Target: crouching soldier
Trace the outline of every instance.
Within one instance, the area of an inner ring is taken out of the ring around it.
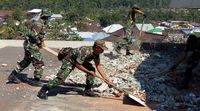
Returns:
[[[194,72],[192,72],[194,68],[198,65],[200,58],[200,37],[194,35],[190,35],[187,40],[186,47],[184,51],[181,55],[180,57],[171,68],[172,73],[174,70],[175,72],[175,70],[178,66],[181,63],[185,60],[189,52],[193,53],[192,54],[187,62],[187,66],[184,75],[185,73],[185,76],[183,80],[180,88],[182,89],[186,89],[189,88],[189,84],[192,79],[193,73]]]
[[[42,44],[45,33],[44,34],[43,25],[40,23],[34,22],[30,22],[29,25],[31,29],[29,30],[27,34],[24,35],[25,40],[23,45],[24,47],[24,59],[20,62],[19,62],[17,66],[8,77],[8,83],[13,83],[17,84],[21,82],[20,81],[17,77],[16,75],[22,71],[32,63],[35,69],[34,72],[34,80],[31,84],[35,86],[40,86],[42,85],[40,79],[43,72],[44,64],[43,60],[42,59],[42,54],[40,52],[41,47],[42,49]]]
[[[37,96],[42,99],[48,99],[47,92],[48,91],[64,82],[65,80],[74,68],[76,67],[87,74],[86,85],[85,90],[83,95],[86,96],[97,96],[96,94],[91,91],[92,86],[94,83],[94,79],[96,74],[95,69],[91,63],[89,62],[93,60],[98,71],[104,80],[109,81],[106,77],[106,75],[103,70],[100,64],[100,54],[104,52],[103,51],[107,49],[106,44],[105,46],[105,41],[101,40],[96,40],[93,46],[83,46],[79,48],[71,49],[73,48],[65,48],[60,51],[64,53],[58,54],[58,59],[62,61],[62,64],[60,69],[58,73],[57,72],[57,77],[51,81],[46,85],[43,85],[43,86],[38,93],[38,95]]]

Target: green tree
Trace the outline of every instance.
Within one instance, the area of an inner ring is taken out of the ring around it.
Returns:
[[[22,21],[27,18],[25,14],[24,15],[20,9],[16,9],[13,13],[12,15],[15,20]]]

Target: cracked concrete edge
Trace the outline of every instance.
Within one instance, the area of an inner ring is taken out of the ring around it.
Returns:
[[[92,46],[94,42],[92,41],[86,42],[88,41],[52,41],[48,40],[50,41],[45,41],[46,46],[50,48],[57,48],[70,47],[74,48],[82,46]],[[0,40],[0,48],[7,47],[23,47],[23,41],[25,40]],[[108,51],[109,52],[113,50],[113,43],[111,42],[106,42],[106,47],[107,45],[108,49],[106,52]]]

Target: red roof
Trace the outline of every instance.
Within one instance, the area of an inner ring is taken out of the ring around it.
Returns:
[[[12,15],[13,11],[4,10],[0,10],[0,17],[9,16],[7,15]]]

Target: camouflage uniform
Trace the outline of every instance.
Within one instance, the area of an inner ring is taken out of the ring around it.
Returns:
[[[133,42],[134,37],[132,35],[132,24],[128,22],[126,27],[124,31],[125,31],[125,35],[127,35],[119,42],[117,42],[116,46],[116,50],[119,54],[121,49],[122,48],[126,48],[126,53],[131,53],[129,52],[130,48],[130,45],[134,43]]]
[[[41,46],[43,41],[44,35],[44,33],[38,33],[38,34],[30,30],[29,30],[27,34],[24,35],[25,39],[24,44],[23,43],[25,53],[24,54],[24,59],[20,62],[19,62],[17,66],[12,72],[8,78],[9,81],[14,82],[15,82],[16,79],[13,80],[13,75],[16,75],[22,71],[27,67],[28,67],[30,63],[32,63],[35,69],[34,72],[34,79],[39,81],[43,72],[44,67],[44,63],[42,59],[42,55],[39,50],[43,47]]]
[[[74,49],[71,49],[69,52],[62,61],[62,64],[60,69],[58,73],[57,74],[57,78],[54,79],[47,84],[47,87],[49,90],[58,85],[62,83],[67,78],[70,73],[75,67],[76,62],[77,62],[82,65],[87,69],[91,71],[95,71],[95,69],[90,62],[90,61],[94,60],[95,64],[99,64],[100,62],[100,60],[99,55],[93,55],[93,47],[86,46],[82,46],[82,47]],[[88,74],[87,77],[85,90],[90,89],[91,87],[94,83],[94,76],[92,76]]]
[[[44,34],[36,34],[31,31],[30,30],[26,36],[25,35],[24,47],[25,53],[24,58],[18,65],[15,69],[15,70],[18,74],[20,72],[28,66],[29,66],[30,63],[32,63],[35,69],[34,74],[34,78],[40,79],[43,72],[44,64],[43,60],[42,59],[42,55],[40,51],[39,50],[43,47],[41,47],[43,40]]]
[[[125,36],[123,40],[117,43],[116,52],[120,53],[120,49],[123,47],[127,48],[126,49],[126,55],[132,54],[130,52],[130,45],[133,44],[134,40],[134,39],[136,35],[134,35],[136,26],[135,27],[136,14],[138,13],[143,14],[144,18],[142,19],[146,19],[147,16],[144,13],[135,3],[132,7],[132,11],[129,12],[127,18],[128,18],[126,27],[125,28]],[[136,45],[138,47],[140,43],[139,39],[137,39],[134,45]],[[140,10],[141,12],[136,11],[136,10]]]
[[[81,94],[84,96],[90,96],[95,97],[100,95],[93,93],[93,90],[92,92],[91,88],[94,83],[94,76],[91,76],[91,74],[95,72],[95,67],[94,69],[93,65],[89,62],[93,60],[95,64],[95,65],[99,66],[100,62],[100,56],[99,54],[103,53],[103,51],[108,49],[106,46],[105,41],[103,40],[97,40],[93,43],[95,44],[91,47],[87,46],[83,46],[79,48],[74,49],[70,48],[64,48],[59,51],[58,56],[58,60],[62,61],[62,65],[58,73],[57,72],[57,77],[51,81],[46,85],[43,85],[43,86],[39,91],[37,96],[41,99],[48,99],[48,97],[47,92],[56,86],[60,84],[65,81],[66,78],[76,66],[78,62],[78,64],[79,64],[88,70],[92,72],[87,74],[86,84],[85,91]],[[77,67],[81,68],[79,69],[81,70],[85,70],[83,69],[78,65]],[[102,74],[101,70],[99,73],[101,73]],[[103,76],[105,74],[101,75]]]

